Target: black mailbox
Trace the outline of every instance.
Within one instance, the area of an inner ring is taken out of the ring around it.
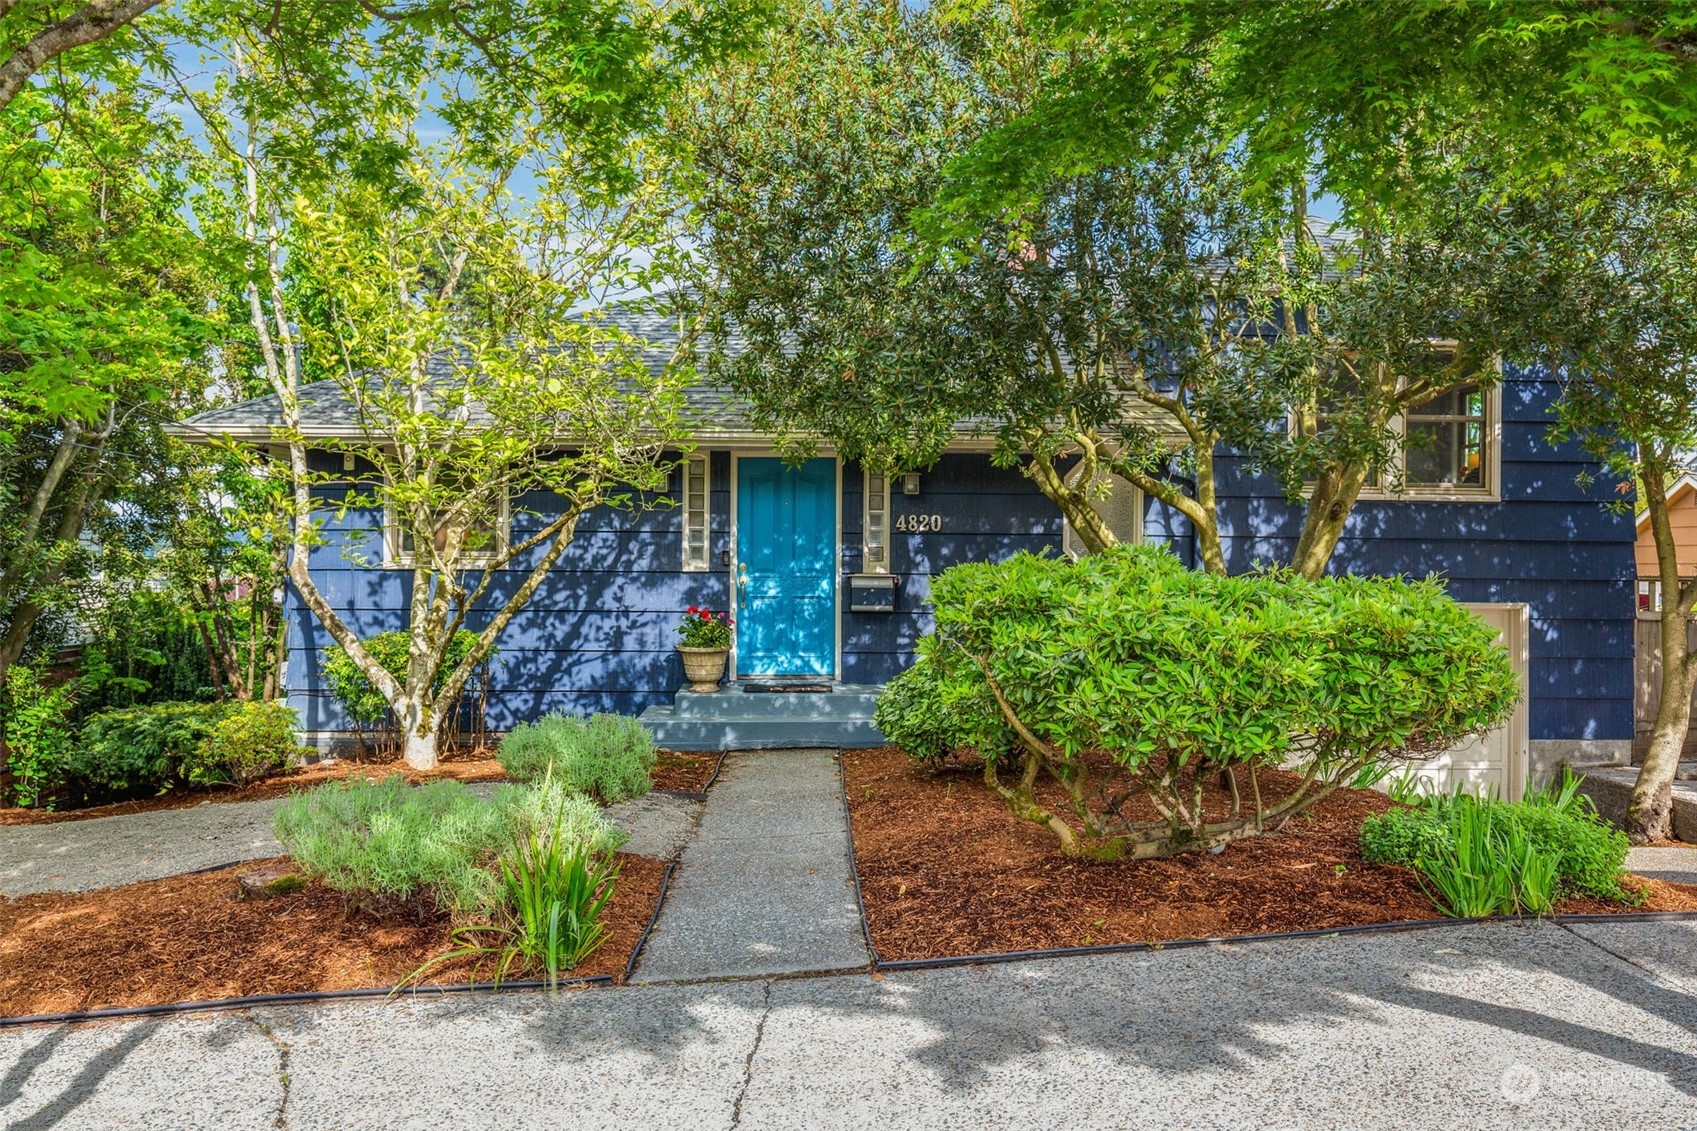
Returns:
[[[893,612],[895,607],[896,579],[893,575],[857,573],[849,576],[850,612]]]

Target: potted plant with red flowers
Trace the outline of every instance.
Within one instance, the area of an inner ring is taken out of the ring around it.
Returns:
[[[728,613],[718,613],[690,605],[680,622],[678,630],[681,639],[678,650],[682,657],[690,690],[696,692],[712,692],[717,690],[724,675],[734,624]]]

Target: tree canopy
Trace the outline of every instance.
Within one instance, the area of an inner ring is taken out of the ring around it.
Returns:
[[[1444,2],[1425,0],[1295,0],[1248,4],[1229,0],[1048,0],[1033,11],[1031,21],[1061,46],[1088,41],[1098,48],[1052,78],[1034,105],[951,165],[943,215],[1022,212],[1045,176],[1121,163],[1171,111],[1176,92],[1214,116],[1244,148],[1250,178],[1273,193],[1310,180],[1341,198],[1348,212],[1418,205],[1420,194],[1447,179],[1458,145],[1493,154],[1493,172],[1501,181],[1553,182],[1577,161],[1601,151],[1652,153],[1687,164],[1697,152],[1697,5],[1687,0]]]

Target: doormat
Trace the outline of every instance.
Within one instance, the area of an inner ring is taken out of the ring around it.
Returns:
[[[830,693],[833,689],[829,683],[799,683],[765,682],[763,683],[743,683],[742,688],[745,693]]]

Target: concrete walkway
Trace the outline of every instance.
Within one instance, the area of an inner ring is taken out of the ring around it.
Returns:
[[[247,802],[208,802],[194,807],[33,825],[0,826],[0,894],[13,896],[45,891],[84,891],[165,877],[282,854],[284,850],[272,834],[272,815],[283,799]],[[671,795],[652,794],[608,808],[608,817],[630,835],[625,852],[669,859],[676,856],[693,831],[700,803]],[[493,783],[472,784],[471,791],[485,797],[494,791]]]
[[[720,779],[710,792],[697,834],[685,849],[658,924],[634,977],[644,982],[853,969],[869,964],[860,926],[834,750],[741,751],[728,756]]]
[[[1671,883],[1697,885],[1697,845],[1689,848],[1681,847],[1654,848],[1638,847],[1629,850],[1626,866],[1630,872]]]
[[[1109,1128],[1117,1131],[1252,1128],[1398,1131],[1507,1128],[1684,1131],[1697,1120],[1697,924],[1610,924],[1571,930],[1548,924],[1453,926],[1395,935],[1333,937],[937,971],[636,987],[573,993],[343,1004],[0,1032],[0,1126],[15,1131],[139,1128],[175,1131],[364,1131],[461,1127],[782,1131]]]
[[[0,894],[11,896],[44,891],[83,891],[160,878],[233,863],[279,855],[284,851],[271,832],[272,815],[282,799],[246,802],[207,802],[193,807],[33,825],[0,826]]]

